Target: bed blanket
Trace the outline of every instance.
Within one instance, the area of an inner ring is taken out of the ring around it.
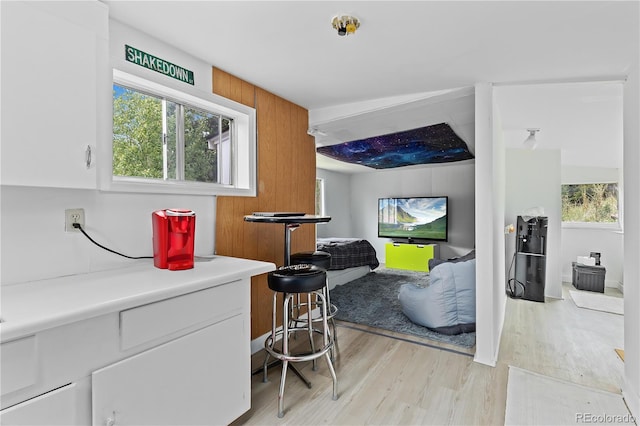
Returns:
[[[330,270],[340,270],[349,268],[369,265],[372,270],[379,266],[379,262],[374,247],[366,240],[350,238],[317,238],[317,250],[327,252],[332,255]]]

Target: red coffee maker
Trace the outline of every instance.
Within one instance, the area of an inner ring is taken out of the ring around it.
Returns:
[[[191,269],[194,265],[195,214],[192,210],[178,209],[166,209],[152,212],[153,242],[154,266],[161,269],[178,270]]]

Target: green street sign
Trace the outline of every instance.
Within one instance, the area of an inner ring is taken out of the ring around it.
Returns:
[[[189,84],[194,85],[194,73],[191,71],[169,62],[154,56],[128,45],[125,45],[125,56],[126,60],[143,67],[160,73]]]

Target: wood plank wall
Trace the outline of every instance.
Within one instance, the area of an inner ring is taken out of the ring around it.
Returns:
[[[284,251],[284,224],[262,224],[245,222],[242,217],[255,211],[298,211],[313,213],[315,209],[315,146],[313,138],[307,134],[308,124],[308,111],[301,107],[240,79],[224,71],[214,67],[212,71],[214,93],[255,108],[257,112],[258,178],[258,197],[239,197],[223,196],[217,197],[216,216],[216,254],[273,262],[278,266],[283,265]],[[251,299],[251,330],[253,340],[270,330],[272,293],[267,285],[266,274],[252,278]],[[316,237],[315,224],[300,225],[291,235],[291,253],[314,250]]]

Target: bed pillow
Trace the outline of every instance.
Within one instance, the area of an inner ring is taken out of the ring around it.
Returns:
[[[426,287],[418,287],[413,284],[403,284],[399,291],[399,299],[403,313],[413,322],[441,333],[449,335],[475,331],[475,259],[461,262],[449,262],[441,264],[431,272],[430,277],[431,283]]]
[[[450,262],[454,263],[467,261],[475,258],[475,248],[468,253],[463,256],[449,259],[437,259],[433,258],[428,260],[428,266],[430,271],[438,265],[445,263]]]

